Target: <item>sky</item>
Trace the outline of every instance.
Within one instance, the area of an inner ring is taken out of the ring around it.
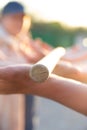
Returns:
[[[87,27],[87,0],[17,0],[23,3],[26,8],[27,11],[31,13],[35,14],[36,17],[39,17],[44,20],[51,21],[57,21],[62,22],[70,26],[80,26]],[[0,6],[2,6],[10,0],[3,0],[0,4]]]

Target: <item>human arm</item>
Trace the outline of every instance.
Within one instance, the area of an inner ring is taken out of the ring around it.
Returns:
[[[7,94],[18,93],[31,94],[36,95],[50,99],[60,103],[64,105],[81,113],[86,115],[87,113],[87,85],[80,82],[79,82],[72,80],[60,77],[52,74],[44,83],[37,83],[32,81],[29,76],[29,70],[31,66],[29,65],[17,65],[15,66],[9,66],[0,68],[0,94]]]

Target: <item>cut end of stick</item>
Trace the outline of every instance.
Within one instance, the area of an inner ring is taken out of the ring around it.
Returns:
[[[43,82],[48,79],[49,75],[49,72],[47,68],[45,68],[47,67],[41,64],[35,64],[35,66],[34,64],[32,68],[31,66],[31,69],[29,73],[30,76],[33,81],[38,82]]]

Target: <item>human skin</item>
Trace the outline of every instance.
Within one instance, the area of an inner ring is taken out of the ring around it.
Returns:
[[[87,83],[87,71],[85,70],[84,72],[84,69],[81,69],[83,68],[78,65],[78,66],[72,64],[72,63],[65,61],[62,60],[60,61],[59,62],[54,69],[53,72],[54,73],[57,75],[67,78],[73,79],[79,81],[84,82],[82,83]]]
[[[85,115],[87,115],[87,85],[83,83],[75,81],[75,80],[70,79],[61,77],[54,74],[51,74],[48,79],[44,82],[42,83],[38,83],[31,80],[29,76],[29,71],[31,67],[31,65],[13,65],[15,66],[11,66],[1,67],[0,70],[0,94],[11,94],[15,93],[16,94],[20,93],[25,94],[31,94],[39,96],[53,100],[62,104],[72,109]],[[83,72],[80,72],[80,76],[81,74]]]
[[[21,30],[23,24],[23,20],[24,14],[23,13],[19,13],[17,14],[7,14],[2,16],[1,18],[1,22],[4,27],[7,31],[8,33],[14,36],[18,34]]]

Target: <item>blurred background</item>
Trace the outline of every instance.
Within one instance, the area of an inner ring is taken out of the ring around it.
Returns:
[[[25,7],[26,12],[30,15],[32,19],[31,30],[32,36],[33,38],[40,37],[45,41],[50,44],[54,46],[54,47],[58,46],[62,46],[67,47],[72,45],[76,41],[77,37],[84,36],[82,35],[86,36],[87,34],[87,18],[86,14],[87,10],[86,5],[87,5],[86,0],[50,0],[24,0],[26,1],[20,0],[15,0],[21,2]],[[5,0],[0,3],[0,8],[1,8],[8,2],[12,0],[10,0]]]
[[[85,0],[39,0],[16,0],[22,3],[25,7],[27,13],[32,19],[30,31],[32,35],[33,39],[40,37],[42,40],[55,47],[60,46],[67,47],[71,46],[77,42],[81,42],[81,40],[87,36],[87,18],[86,14],[87,10],[87,1]],[[39,111],[38,110],[39,116],[39,126],[38,130],[54,130],[52,129],[59,130],[87,130],[87,117],[84,116],[59,104],[57,103],[46,99],[40,98]],[[12,0],[4,0],[0,2],[0,9],[8,2]]]

